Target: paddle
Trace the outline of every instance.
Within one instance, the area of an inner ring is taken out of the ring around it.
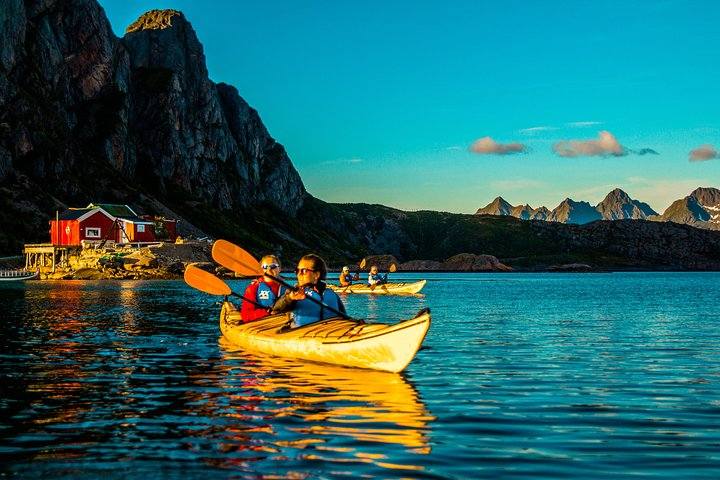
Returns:
[[[224,296],[231,295],[239,298],[263,309],[267,309],[267,307],[250,299],[232,291],[229,285],[214,275],[190,264],[185,270],[184,277],[186,283],[195,288],[211,295],[220,295]]]
[[[298,288],[290,284],[281,278],[263,272],[259,262],[249,253],[240,247],[228,241],[220,239],[215,242],[212,248],[212,258],[221,265],[242,275],[250,276],[254,275],[258,276],[263,275],[283,285],[287,288],[293,291],[298,291]],[[327,309],[331,312],[346,319],[352,320],[356,320],[344,313],[328,305],[322,301],[307,295],[307,299]]]
[[[363,258],[358,267],[358,269],[355,275],[359,277],[360,270],[362,270],[366,265],[366,260],[367,259]]]
[[[392,264],[389,269],[389,272],[395,272],[396,270],[396,265],[394,264]],[[371,291],[375,291],[374,290],[378,284],[376,283],[375,283],[371,285],[370,286]],[[384,277],[383,283],[386,283],[387,281],[388,273],[386,273]]]
[[[364,268],[366,264],[366,260],[367,259],[363,258],[358,267],[354,280],[360,279],[359,278],[359,276],[360,270]],[[341,293],[346,293],[347,289],[352,285],[352,282],[345,286]]]

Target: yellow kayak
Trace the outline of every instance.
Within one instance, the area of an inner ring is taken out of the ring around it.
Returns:
[[[329,285],[329,288],[338,293],[372,294],[417,294],[425,285],[427,280],[421,280],[413,283],[389,283],[378,285],[373,288],[367,284],[362,283],[354,284],[347,286]]]
[[[392,372],[401,372],[414,357],[427,333],[431,322],[429,310],[424,309],[416,317],[394,325],[361,323],[337,317],[281,332],[280,331],[287,322],[286,314],[272,315],[252,322],[242,323],[239,310],[230,302],[224,301],[220,316],[220,328],[224,337],[233,344],[246,349],[283,357],[288,357],[324,363]]]

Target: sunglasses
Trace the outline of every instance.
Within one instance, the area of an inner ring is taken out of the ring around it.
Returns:
[[[262,269],[264,270],[271,269],[275,269],[279,267],[279,264],[275,263],[271,263],[273,264],[265,264],[261,265]]]
[[[318,270],[307,268],[296,268],[295,271],[296,274],[302,274],[304,275],[308,273],[306,272],[315,272]]]

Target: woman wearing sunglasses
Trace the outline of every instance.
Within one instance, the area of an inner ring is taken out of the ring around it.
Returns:
[[[338,316],[328,309],[307,298],[312,297],[341,312],[346,313],[345,307],[340,298],[336,293],[329,289],[324,281],[327,275],[327,267],[323,259],[315,254],[308,254],[301,258],[296,269],[298,281],[298,291],[289,291],[273,306],[273,311],[277,313],[290,312],[291,327],[295,328],[325,319]]]
[[[246,289],[243,296],[262,306],[255,305],[247,301],[242,301],[241,314],[242,322],[249,322],[267,316],[272,310],[274,304],[285,292],[285,288],[267,275],[271,275],[277,277],[280,275],[281,265],[278,259],[275,255],[265,255],[261,261],[261,265],[264,275],[254,280]]]

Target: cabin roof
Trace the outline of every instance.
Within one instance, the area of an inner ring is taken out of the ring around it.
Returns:
[[[127,205],[113,204],[102,204],[100,203],[96,204],[90,203],[87,208],[101,208],[114,217],[119,217],[119,218],[136,220],[140,217]]]

